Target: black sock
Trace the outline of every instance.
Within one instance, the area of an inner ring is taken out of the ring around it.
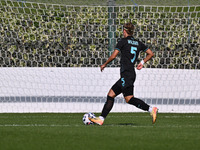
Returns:
[[[129,102],[128,103],[133,105],[136,106],[136,107],[146,111],[148,111],[150,106],[143,101],[137,98],[133,97],[129,100]]]
[[[104,105],[101,115],[101,117],[102,115],[105,119],[106,117],[109,113],[113,106],[114,102],[114,98],[113,98],[109,96],[107,96],[107,100],[105,104]]]

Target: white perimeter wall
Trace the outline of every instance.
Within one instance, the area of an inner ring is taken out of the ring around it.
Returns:
[[[0,97],[37,96],[71,96],[106,97],[107,93],[110,88],[120,77],[119,68],[107,68],[102,72],[100,72],[100,68],[0,68]],[[142,99],[145,98],[162,99],[200,99],[200,71],[198,70],[163,69],[147,69],[143,68],[141,71],[136,70],[137,76],[134,91],[134,95]],[[43,103],[14,103],[0,102],[0,112],[100,112],[104,104],[88,103],[49,103],[51,104]],[[191,112],[198,110],[199,112],[199,106],[162,106],[159,106],[161,112],[184,112],[186,107],[192,108]],[[117,112],[122,112],[139,111],[138,109],[128,105],[129,104],[116,104],[112,111]]]

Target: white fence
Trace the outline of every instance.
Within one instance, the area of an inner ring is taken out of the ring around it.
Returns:
[[[111,87],[120,77],[119,68],[107,68],[102,72],[100,72],[100,68],[0,68],[0,112],[100,112],[106,100],[107,93]],[[134,91],[134,96],[142,99],[149,104],[154,106],[158,106],[160,112],[200,112],[200,70],[160,69],[147,69],[143,68],[141,71],[136,70],[137,76]],[[112,112],[138,112],[140,110],[131,105],[125,103],[121,94],[115,101],[115,103]]]

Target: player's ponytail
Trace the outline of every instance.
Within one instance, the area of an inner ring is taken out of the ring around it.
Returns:
[[[126,29],[127,34],[132,35],[133,35],[134,29],[134,25],[130,22],[123,25],[125,26],[123,27],[125,31]]]

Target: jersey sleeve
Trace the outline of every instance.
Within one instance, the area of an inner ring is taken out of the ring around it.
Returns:
[[[121,39],[117,44],[115,47],[115,49],[121,51],[122,48],[124,44],[123,39]]]
[[[140,43],[141,47],[141,51],[142,51],[146,52],[149,48],[144,44],[141,42]]]

